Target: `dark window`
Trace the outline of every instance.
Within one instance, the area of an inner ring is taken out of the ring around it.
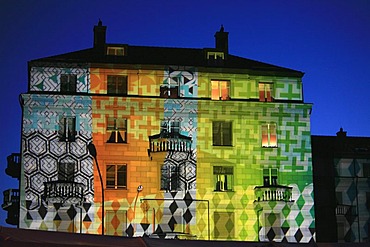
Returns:
[[[216,146],[231,146],[232,144],[232,122],[230,121],[213,121],[212,125],[213,131],[213,145]]]
[[[124,47],[108,47],[107,50],[107,55],[118,56],[124,56]]]
[[[278,170],[275,168],[265,168],[267,169],[263,169],[263,182],[264,186],[277,186],[278,184]]]
[[[107,143],[126,143],[127,141],[127,119],[121,118],[123,119],[112,118],[108,118],[107,121],[107,133],[109,137],[108,138]]]
[[[161,169],[161,190],[172,191],[177,191],[181,190],[180,185],[180,179],[179,168],[177,165],[171,164],[167,164],[169,165],[163,165]]]
[[[233,187],[233,178],[234,180],[233,173],[233,167],[227,166],[214,166],[213,169],[213,173],[215,185],[215,191],[232,191]]]
[[[60,92],[76,92],[76,87],[77,77],[76,75],[68,74],[63,74],[60,76],[60,80],[61,84],[60,87]]]
[[[163,120],[162,122],[161,120],[161,134],[165,136],[166,134],[171,133],[174,135],[178,135],[180,132],[180,122],[178,121],[167,121]]]
[[[108,188],[112,188],[116,189],[121,188],[126,188],[127,186],[127,166],[125,165],[114,164],[110,164],[106,166],[106,187]]]
[[[370,163],[363,163],[363,177],[370,177]]]
[[[76,133],[76,118],[74,117],[62,117],[60,118],[58,135],[60,141],[64,141],[71,142],[75,141]]]
[[[63,181],[74,182],[75,170],[75,164],[72,162],[60,162],[58,165],[58,181]]]
[[[127,95],[127,76],[109,75],[108,74],[107,81],[107,92],[108,94],[117,95]]]

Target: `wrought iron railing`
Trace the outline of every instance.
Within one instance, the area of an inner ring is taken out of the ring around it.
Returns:
[[[3,197],[4,195],[3,201],[2,208],[6,210],[6,208],[11,206],[16,205],[18,206],[20,198],[19,195],[19,189],[8,189],[3,192]]]
[[[338,204],[336,208],[336,215],[344,215],[342,216],[348,215],[355,216],[357,214],[356,210],[356,206],[342,204]]]
[[[292,197],[292,187],[279,185],[274,185],[276,186],[256,186],[254,189],[256,198],[255,202],[266,201],[276,201],[293,202]]]
[[[13,153],[7,157],[7,167],[5,170],[6,174],[14,178],[15,178],[19,179],[20,173],[20,154],[18,153]]]
[[[53,203],[72,204],[82,203],[84,200],[84,191],[85,187],[84,184],[75,182],[63,181],[50,181],[48,182],[44,182],[44,194],[43,198],[45,201]]]
[[[191,137],[186,136],[179,134],[172,134],[170,133],[166,135],[159,134],[151,136],[149,136],[149,147],[148,152],[150,156],[150,153],[161,152],[166,152],[170,151],[177,152],[191,152],[191,148],[192,144]]]

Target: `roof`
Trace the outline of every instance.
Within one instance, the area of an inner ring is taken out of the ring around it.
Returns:
[[[120,46],[125,47],[126,56],[120,56],[104,55],[96,48],[91,48],[67,53],[38,59],[30,61],[32,63],[39,62],[56,63],[54,62],[67,63],[88,63],[107,64],[130,65],[160,65],[167,66],[171,65],[180,66],[192,66],[200,68],[210,69],[213,68],[225,70],[230,69],[239,69],[246,70],[250,73],[286,76],[298,77],[302,77],[305,73],[295,70],[286,68],[228,54],[226,60],[221,66],[214,63],[210,63],[206,59],[206,51],[213,51],[216,49],[184,48],[160,47],[106,44],[106,46]]]

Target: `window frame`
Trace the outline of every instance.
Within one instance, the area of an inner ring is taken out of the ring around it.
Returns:
[[[60,92],[63,93],[75,93],[77,90],[77,75],[73,74],[61,74],[60,77]]]
[[[116,190],[121,189],[127,189],[127,177],[128,179],[127,172],[127,164],[117,163],[110,163],[105,165],[105,185],[106,189],[112,189]],[[124,174],[123,181],[124,184],[122,185],[119,184],[119,176],[120,172]],[[125,168],[124,171],[119,171],[119,167]],[[114,167],[114,171],[109,171],[109,167],[110,168]],[[110,181],[113,181],[113,184],[109,184]],[[114,175],[112,176],[108,176],[112,174]]]
[[[126,75],[107,75],[107,94],[109,95],[126,96],[128,93],[128,76]],[[122,85],[120,85],[118,84],[122,83]],[[114,90],[111,89],[114,88]]]
[[[277,124],[275,123],[265,123],[261,125],[261,146],[264,148],[277,148],[278,146],[277,128]]]
[[[108,46],[107,49],[106,54],[110,56],[125,56],[125,47],[119,46]]]
[[[167,191],[181,191],[181,182],[180,178],[181,174],[180,167],[179,165],[171,164],[163,164],[161,167],[160,190]],[[166,175],[168,176],[166,178],[165,174]]]
[[[274,102],[275,100],[274,87],[274,83],[272,82],[260,82],[258,83],[259,101],[262,102]]]
[[[214,186],[214,191],[217,192],[228,192],[233,191],[235,178],[234,177],[234,167],[232,166],[216,165],[212,167],[212,171]],[[226,182],[226,187],[225,185]]]
[[[77,132],[76,129],[76,117],[66,116],[61,116],[59,119],[59,128],[58,133],[59,141],[70,142],[74,142],[76,139]]]
[[[116,144],[123,143],[127,143],[127,120],[129,119],[125,118],[107,117],[106,132],[106,143],[111,143]],[[112,122],[115,124],[111,125],[110,126],[110,122]],[[123,123],[122,127],[120,124],[118,124],[122,122]],[[121,134],[123,131],[123,135]]]
[[[263,168],[263,185],[266,187],[273,187],[278,185],[278,180],[279,174],[278,168]]]
[[[233,144],[233,132],[232,121],[218,120],[214,121],[212,121],[212,142],[213,146],[232,146]]]
[[[229,80],[225,80],[211,79],[211,100],[230,100],[231,98],[231,81]],[[223,83],[227,84],[226,85],[226,87],[223,86]],[[224,91],[222,90],[226,90],[226,94]]]

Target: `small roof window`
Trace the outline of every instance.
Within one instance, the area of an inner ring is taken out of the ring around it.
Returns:
[[[125,54],[125,48],[120,46],[108,46],[107,49],[107,55],[118,56],[124,56]]]

